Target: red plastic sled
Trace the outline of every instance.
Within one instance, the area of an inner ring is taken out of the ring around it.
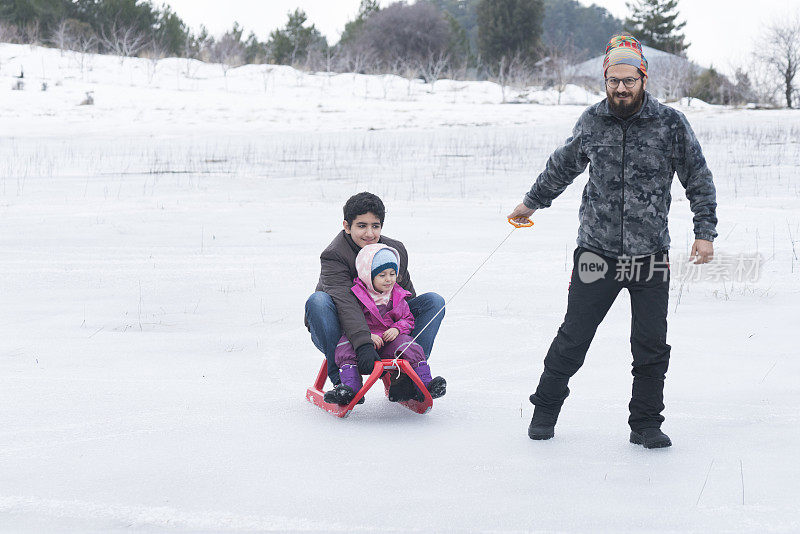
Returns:
[[[373,371],[367,378],[362,387],[351,402],[345,406],[325,402],[323,388],[327,379],[327,361],[324,360],[313,386],[307,389],[306,397],[308,401],[328,412],[341,418],[347,417],[358,402],[380,377],[384,371],[394,371],[399,370],[408,375],[425,397],[423,401],[410,400],[397,403],[419,414],[424,414],[431,410],[433,402],[432,397],[409,363],[404,360],[385,359],[376,362]],[[390,373],[386,373],[382,379],[387,397],[390,384]]]

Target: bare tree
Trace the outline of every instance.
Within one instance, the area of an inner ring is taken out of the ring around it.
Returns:
[[[71,50],[75,51],[85,49],[87,44],[92,49],[98,42],[94,33],[88,23],[81,22],[75,19],[63,19],[53,29],[48,40],[50,44],[60,49],[62,57],[66,51]]]
[[[152,39],[150,43],[147,47],[144,53],[148,59],[148,83],[152,83],[154,78],[159,61],[167,56],[167,48],[157,39]]]
[[[227,72],[232,68],[240,66],[244,64],[245,49],[243,44],[237,36],[229,32],[221,37],[218,41],[210,40],[206,52],[209,60],[214,63],[218,63],[222,69],[227,90]]]
[[[24,26],[12,24],[4,20],[0,20],[0,42],[19,44],[26,44],[37,45],[42,43],[41,37],[42,29],[39,20],[28,21]]]
[[[232,68],[240,66],[244,64],[242,50],[233,43],[222,41],[216,42],[210,57],[212,61],[220,64],[223,71],[224,76],[227,76],[227,72]]]
[[[767,27],[763,36],[758,42],[771,44],[758,56],[779,74],[787,107],[793,108],[793,95],[795,91],[795,78],[800,68],[800,12],[793,16],[783,18]]]
[[[0,21],[0,42],[15,43],[21,42],[21,36],[18,26],[2,21]]]
[[[54,28],[51,34],[49,41],[52,45],[59,49],[62,56],[63,56],[66,50],[70,48],[71,40],[72,38],[70,30],[71,23],[66,19],[62,19]]]
[[[324,50],[320,47],[311,46],[309,47],[302,63],[293,63],[293,66],[298,67],[302,67],[303,70],[310,72],[318,71],[327,65],[327,56],[326,54],[327,50]]]
[[[208,37],[206,28],[201,25],[201,33],[199,37],[195,38],[188,32],[186,36],[183,49],[183,55],[185,59],[185,69],[183,73],[186,78],[193,78],[196,74],[201,64],[199,60],[202,51]]]
[[[27,23],[22,30],[23,37],[25,42],[32,45],[38,45],[42,43],[41,37],[42,29],[39,20],[34,20]]]
[[[92,55],[97,52],[98,40],[97,36],[92,31],[85,31],[77,35],[73,43],[74,59],[75,57],[82,75],[85,77],[85,71],[90,66]]]
[[[415,70],[428,63],[430,58],[437,58],[446,54],[450,44],[451,32],[449,24],[440,11],[430,3],[422,1],[409,6],[403,2],[396,2],[368,17],[354,42],[347,45],[354,47],[359,52],[367,51],[385,66],[399,66],[407,69],[409,61],[416,64]],[[398,74],[403,71],[395,70]]]
[[[269,85],[272,81],[273,91],[275,85],[273,76],[275,67],[272,65],[265,64],[262,71],[262,75],[264,87],[264,91],[266,94],[269,90]]]
[[[376,59],[375,55],[370,49],[353,45],[349,45],[344,50],[340,57],[341,67],[345,72],[350,72],[354,74],[363,74],[369,71],[376,63]]]
[[[515,53],[508,62],[505,78],[506,85],[521,88],[528,87],[534,83],[535,77],[535,70],[530,62],[529,56],[526,56],[521,53]]]
[[[90,55],[97,52],[99,41],[96,35],[89,24],[75,19],[63,19],[56,26],[51,33],[48,39],[49,43],[59,48],[63,57],[65,51],[72,51],[72,58],[76,63],[83,75],[85,75],[85,71],[90,62]]]
[[[648,90],[668,101],[676,101],[690,93],[694,85],[698,75],[698,71],[697,67],[689,62],[684,58],[677,56],[670,55],[663,58],[659,58],[657,65],[657,69],[650,69],[653,71],[657,70],[657,75],[652,78],[652,82],[648,80]]]
[[[147,46],[148,42],[147,36],[140,32],[135,28],[131,26],[126,27],[118,25],[116,21],[109,26],[101,28],[100,41],[104,48],[109,50],[120,57],[120,63],[122,63],[126,57],[132,57],[136,55]]]
[[[340,53],[337,57],[337,65],[336,67],[338,71],[352,73],[353,81],[355,81],[358,74],[365,74],[371,71],[375,71],[376,59],[373,53],[368,49],[351,43],[340,49]],[[352,85],[353,96],[356,96],[356,84]]]
[[[500,85],[502,96],[502,103],[507,103],[507,90],[511,85],[522,86],[527,86],[533,77],[533,71],[526,58],[523,54],[518,52],[512,56],[502,56],[497,64],[493,66],[489,65],[484,65],[485,70],[489,79],[494,81]]]
[[[501,87],[502,97],[502,103],[507,103],[506,93],[506,89],[508,82],[510,68],[509,65],[509,61],[508,57],[504,55],[501,58],[497,66],[496,77],[497,81]]]
[[[430,92],[433,92],[435,83],[448,68],[450,63],[450,55],[443,51],[438,53],[430,53],[425,60],[420,62],[419,67],[419,71],[425,82],[431,85]]]
[[[758,57],[754,55],[750,57],[750,62],[743,70],[747,72],[751,87],[752,95],[758,105],[770,107],[778,105],[780,86],[775,83],[772,67]]]
[[[409,99],[412,97],[412,89],[414,80],[418,79],[420,74],[419,69],[419,62],[414,60],[405,59],[401,59],[397,61],[393,71],[401,74],[407,81],[407,95]]]
[[[324,56],[325,70],[329,78],[329,80],[335,68],[335,66],[339,61],[339,57],[341,54],[341,49],[328,47],[325,51]]]
[[[557,46],[552,46],[547,49],[545,57],[540,60],[536,65],[544,81],[544,86],[554,88],[558,93],[558,100],[557,102],[560,106],[562,95],[568,84],[572,84],[576,77],[576,68],[581,52],[569,42],[562,43]]]

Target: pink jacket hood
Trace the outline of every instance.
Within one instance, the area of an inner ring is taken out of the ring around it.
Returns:
[[[358,254],[356,258],[355,264],[359,279],[361,280],[368,291],[374,298],[380,296],[386,297],[375,290],[372,281],[371,270],[374,257],[380,249],[388,249],[393,253],[396,259],[398,267],[397,273],[399,276],[400,260],[400,256],[397,250],[384,244],[377,243],[364,246]]]

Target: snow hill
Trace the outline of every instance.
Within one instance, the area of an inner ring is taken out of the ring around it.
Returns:
[[[497,532],[797,532],[800,428],[796,339],[800,273],[800,115],[794,112],[684,107],[714,173],[719,205],[717,260],[697,279],[684,260],[692,241],[692,215],[681,186],[675,179],[670,224],[673,274],[669,318],[672,359],[667,381],[664,429],[675,443],[671,449],[650,452],[628,443],[627,404],[630,395],[629,298],[623,292],[598,331],[550,442],[533,442],[525,435],[532,408],[526,399],[536,386],[544,355],[564,315],[582,189],[584,173],[527,230],[516,230],[450,304],[430,360],[432,371],[448,379],[448,393],[423,417],[392,404],[375,388],[347,420],[334,419],[304,399],[322,361],[303,324],[304,303],[318,281],[320,252],[341,228],[341,205],[352,193],[370,189],[388,205],[384,234],[404,241],[416,290],[451,296],[511,230],[503,216],[516,205],[586,105],[602,97],[570,87],[566,106],[546,105],[556,94],[531,89],[507,91],[491,83],[440,81],[431,86],[390,76],[307,74],[286,67],[250,66],[232,69],[185,60],[124,59],[0,44],[0,515],[0,532]],[[740,261],[752,270],[735,275]],[[94,105],[79,105],[90,91]]]
[[[685,58],[644,45],[643,44],[642,49],[644,56],[648,61],[648,70],[650,74],[657,75],[658,71],[653,71],[652,67],[658,68],[662,64],[669,63],[676,60],[680,60],[685,65],[691,64]],[[575,66],[575,73],[580,76],[590,77],[593,76],[599,76],[603,71],[604,55],[599,55],[585,61]]]
[[[685,84],[687,74],[693,71],[700,72],[701,68],[685,58],[643,45],[643,53],[648,62],[648,91],[659,98],[663,99],[667,97],[671,100],[676,100],[675,94],[682,94],[682,88]],[[603,71],[604,54],[585,61],[575,66],[574,74],[581,79],[588,80],[599,77]],[[691,105],[696,108],[709,106],[708,104],[698,99],[691,99]],[[690,102],[686,100],[686,105]]]
[[[145,59],[88,54],[22,45],[1,44],[0,49],[0,82],[9,89],[18,82],[17,76],[23,71],[24,90],[11,92],[0,108],[4,120],[18,132],[37,131],[44,128],[62,133],[69,130],[68,123],[83,123],[90,132],[122,126],[127,131],[146,132],[157,126],[161,132],[166,124],[173,133],[186,129],[226,128],[225,123],[243,124],[250,130],[305,130],[378,129],[486,124],[520,124],[519,109],[509,108],[498,116],[495,108],[480,105],[503,103],[504,89],[492,82],[467,82],[444,80],[429,85],[418,79],[405,79],[395,75],[373,76],[356,74],[306,73],[287,66],[267,65],[249,65],[230,69],[220,64],[208,64],[195,60],[168,58],[156,62]],[[505,88],[505,98],[508,102],[553,104],[558,101],[558,93],[534,88],[517,89]],[[603,97],[570,85],[562,96],[562,103],[585,106]],[[94,99],[94,106],[79,107],[90,91]],[[49,118],[56,116],[61,126],[53,125]]]

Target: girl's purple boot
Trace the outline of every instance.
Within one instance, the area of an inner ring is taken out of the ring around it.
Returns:
[[[426,387],[431,395],[433,399],[439,398],[445,395],[446,391],[446,382],[444,378],[440,376],[431,379],[431,372],[429,366],[426,361],[422,361],[416,366],[415,371],[417,375]],[[420,391],[416,400],[422,400]]]
[[[356,365],[345,364],[340,369],[340,375],[341,383],[349,387],[353,390],[354,394],[358,392],[362,386],[362,379],[360,374]]]
[[[325,402],[334,403],[343,406],[348,405],[353,399],[362,386],[361,376],[358,371],[357,366],[345,364],[340,369],[340,378],[341,382],[325,394],[324,398]],[[359,404],[363,403],[364,399],[363,397],[359,400]]]

